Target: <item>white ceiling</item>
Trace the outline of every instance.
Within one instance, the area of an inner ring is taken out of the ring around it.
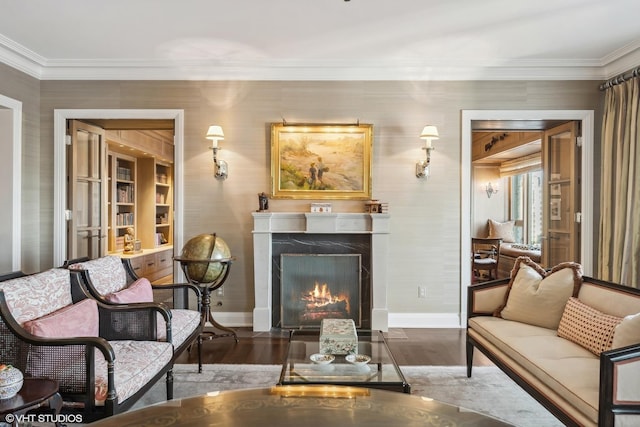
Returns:
[[[300,0],[57,0],[0,0],[0,61],[41,79],[253,79],[276,80],[461,80],[559,79],[603,80],[640,65],[640,1],[636,0]]]

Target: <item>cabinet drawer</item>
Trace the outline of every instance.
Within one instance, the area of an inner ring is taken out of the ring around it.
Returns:
[[[150,254],[143,257],[143,264],[142,273],[143,277],[148,277],[153,275],[157,268],[157,259],[156,254]]]
[[[167,268],[171,268],[173,264],[172,259],[172,250],[165,250],[167,251],[159,252],[156,254],[157,258],[157,266],[158,270],[162,270]]]
[[[133,269],[135,273],[138,277],[142,277],[143,275],[143,257],[132,257],[134,258],[130,258],[130,262]]]

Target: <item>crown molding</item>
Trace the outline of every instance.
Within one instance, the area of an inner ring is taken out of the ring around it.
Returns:
[[[482,63],[457,60],[434,64],[399,59],[382,61],[378,60],[354,63],[343,61],[324,62],[316,61],[283,61],[279,62],[249,61],[240,62],[226,61],[186,61],[179,63],[168,60],[49,60],[0,35],[0,62],[41,80],[209,80],[324,81],[373,81],[377,80],[394,81],[540,80],[607,80],[640,64],[640,42],[623,47],[599,61],[576,60],[572,61],[533,60],[495,61],[491,63]]]

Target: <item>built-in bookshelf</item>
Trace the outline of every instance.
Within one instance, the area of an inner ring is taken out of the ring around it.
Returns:
[[[131,259],[132,266],[138,274],[154,282],[171,283],[174,265],[173,260],[173,144],[171,132],[159,131],[107,130],[108,151],[108,170],[109,188],[108,195],[109,235],[108,253]],[[134,229],[134,253],[124,253],[125,235],[130,226]]]
[[[149,225],[140,230],[140,237],[144,247],[155,248],[172,244],[173,228],[172,208],[173,204],[172,181],[172,164],[158,161],[152,158],[139,159],[140,181],[141,188],[140,201],[139,220]]]
[[[171,244],[172,234],[172,222],[173,224],[172,213],[173,198],[172,191],[172,168],[170,164],[156,162],[155,167],[155,188],[156,192],[155,197],[155,226],[156,230],[155,241],[156,246]]]
[[[120,154],[110,153],[108,157],[109,177],[109,198],[108,202],[109,230],[108,248],[109,252],[115,252],[122,251],[124,247],[124,237],[129,227],[136,228],[136,158]]]

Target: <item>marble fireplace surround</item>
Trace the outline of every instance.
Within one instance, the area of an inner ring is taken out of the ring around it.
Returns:
[[[270,331],[272,327],[273,294],[272,247],[274,234],[339,234],[344,235],[369,234],[371,239],[371,329],[375,330],[388,331],[387,285],[387,268],[390,215],[378,213],[294,213],[252,212],[254,223],[253,238],[254,250],[254,274],[255,306],[253,312],[253,331]]]

